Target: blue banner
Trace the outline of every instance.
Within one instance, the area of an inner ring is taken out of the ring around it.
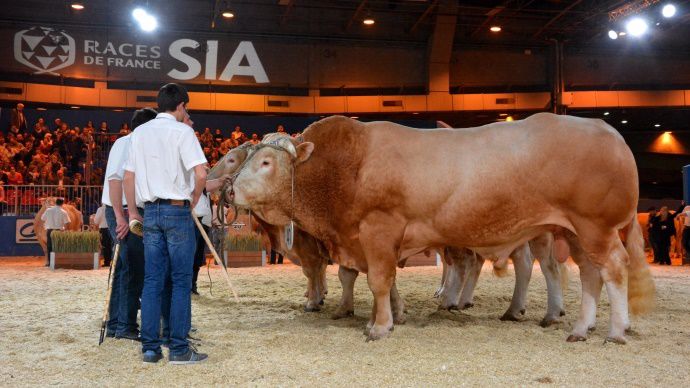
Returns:
[[[3,236],[0,245],[0,256],[43,256],[44,254],[39,244],[34,231],[34,221],[33,217],[0,216],[0,236]]]

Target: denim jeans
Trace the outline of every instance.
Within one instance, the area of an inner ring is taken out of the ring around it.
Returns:
[[[121,335],[128,332],[132,332],[137,330],[137,311],[139,306],[140,288],[133,277],[132,266],[144,261],[141,250],[133,249],[130,251],[129,247],[133,245],[134,241],[129,241],[137,237],[129,233],[124,240],[120,241],[120,248],[116,267],[112,274],[113,278],[112,292],[110,303],[109,319],[107,324],[108,330],[116,335]],[[116,228],[117,225],[114,210],[110,207],[106,207],[105,215],[113,244],[117,244],[119,240],[117,239]],[[125,218],[128,214],[125,210]]]
[[[142,297],[142,351],[161,352],[159,335],[164,289],[169,278],[171,289],[169,306],[170,310],[169,324],[170,328],[170,338],[169,349],[171,355],[183,355],[189,350],[187,336],[191,326],[191,291],[192,271],[195,242],[194,224],[189,206],[178,206],[156,203],[147,203],[145,207],[144,226],[145,268],[144,286]]]

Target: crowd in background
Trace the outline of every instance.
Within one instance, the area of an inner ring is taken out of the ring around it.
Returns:
[[[88,121],[81,126],[77,123],[68,123],[57,117],[52,123],[48,123],[42,118],[38,118],[35,123],[28,123],[23,113],[24,105],[19,103],[13,111],[10,125],[6,132],[0,132],[0,215],[4,214],[11,205],[18,202],[36,212],[40,206],[40,199],[46,196],[58,194],[64,197],[66,201],[86,213],[96,209],[99,204],[83,208],[85,186],[102,186],[104,169],[110,147],[120,137],[131,133],[129,123],[125,122],[112,129],[107,121],[102,121],[96,126],[93,121]],[[205,155],[211,166],[215,165],[229,150],[246,142],[257,144],[262,140],[258,134],[246,134],[236,125],[228,137],[222,129],[194,128]],[[16,185],[57,186],[58,191],[34,190],[15,192],[10,186]],[[92,168],[87,174],[85,170],[89,152],[92,157]],[[277,125],[275,132],[286,132],[283,125]],[[98,195],[87,196],[96,200]]]

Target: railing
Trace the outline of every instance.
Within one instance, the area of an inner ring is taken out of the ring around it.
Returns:
[[[40,209],[45,199],[49,197],[57,197],[64,198],[66,203],[73,205],[82,212],[84,219],[84,223],[88,225],[88,216],[96,212],[100,205],[102,193],[102,186],[42,185],[3,185],[5,197],[3,202],[0,201],[0,215],[17,216],[28,216],[35,215]]]

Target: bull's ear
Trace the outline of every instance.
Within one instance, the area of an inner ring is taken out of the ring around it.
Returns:
[[[310,142],[305,142],[300,144],[296,147],[297,154],[296,161],[297,164],[304,162],[309,159],[314,149],[314,143]]]

